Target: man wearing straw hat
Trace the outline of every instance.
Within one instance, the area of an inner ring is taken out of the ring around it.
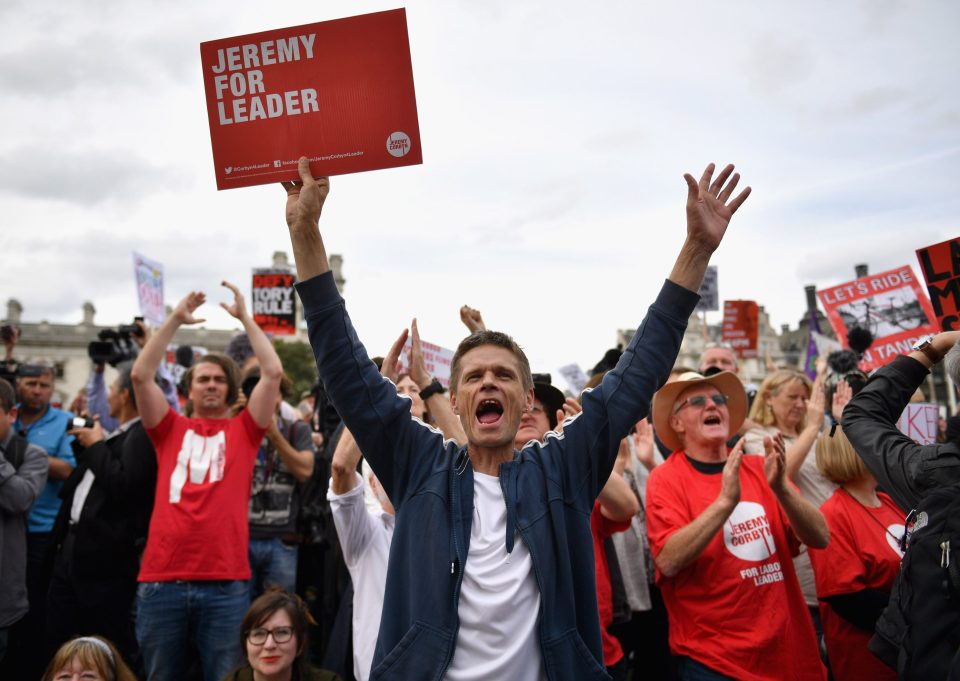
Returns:
[[[653,400],[653,420],[657,434],[675,452],[651,473],[648,484],[648,530],[659,583],[669,616],[671,651],[678,656],[681,679],[770,679],[823,680],[825,676],[808,610],[804,603],[791,560],[801,542],[813,547],[826,546],[830,535],[823,516],[786,480],[783,439],[766,437],[764,456],[743,455],[742,441],[730,451],[725,444],[745,420],[747,399],[742,385],[735,374],[725,371],[706,377],[691,371],[660,389]]]

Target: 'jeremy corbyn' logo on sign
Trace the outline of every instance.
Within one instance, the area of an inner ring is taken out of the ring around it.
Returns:
[[[398,131],[393,133],[388,137],[386,145],[388,152],[395,157],[402,157],[410,151],[411,145],[410,138],[403,132]]]
[[[723,527],[723,537],[726,548],[735,556],[743,560],[759,562],[766,559],[775,553],[776,549],[769,522],[764,508],[760,503],[740,501]]]
[[[188,477],[192,484],[198,485],[204,482],[209,471],[209,479],[211,483],[218,482],[223,478],[225,462],[225,435],[222,431],[210,437],[200,436],[192,430],[188,430],[184,435],[176,466],[171,476],[169,494],[169,502],[175,504],[180,502],[182,491]]]

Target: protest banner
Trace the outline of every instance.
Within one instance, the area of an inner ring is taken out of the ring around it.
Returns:
[[[580,395],[589,379],[578,363],[572,363],[559,368],[558,371],[565,381],[570,389],[570,392],[575,396]]]
[[[936,442],[939,428],[939,410],[937,404],[923,403],[909,403],[902,413],[897,423],[898,429],[903,433],[921,445],[932,444]]]
[[[133,251],[134,272],[140,311],[145,320],[158,325],[163,323],[166,316],[164,302],[163,275],[163,267],[161,263],[148,259]]]
[[[910,350],[915,340],[927,334],[936,332],[932,308],[910,266],[906,266],[867,276],[829,288],[821,289],[817,294],[838,340],[846,347],[849,328],[856,326],[869,330],[875,341],[864,354],[859,366],[866,373],[890,362],[895,357]]]
[[[722,340],[730,344],[739,359],[757,358],[759,321],[759,307],[755,301],[747,300],[726,300],[724,304],[722,331]]]
[[[202,68],[217,185],[218,190],[298,179],[298,157],[308,156],[314,176],[342,174],[419,164],[422,157],[405,10],[400,9],[204,42],[200,46]]]
[[[926,284],[934,315],[936,316],[940,330],[944,331],[960,329],[960,237],[947,241],[916,250],[916,252]]]
[[[454,352],[441,346],[421,340],[421,347],[425,365],[427,372],[437,379],[445,389],[449,389],[450,383],[450,373]],[[412,336],[409,335],[397,364],[398,373],[408,373],[410,364],[409,355],[412,346]]]
[[[253,320],[264,332],[279,335],[296,335],[296,313],[294,299],[294,288],[295,276],[289,270],[275,269],[254,269],[252,279]]]
[[[700,298],[695,309],[697,312],[718,311],[719,307],[718,272],[717,266],[713,265],[709,265],[705,273],[702,283],[698,292]]]

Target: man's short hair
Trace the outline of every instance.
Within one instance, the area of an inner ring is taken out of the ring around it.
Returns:
[[[131,406],[134,410],[138,410],[131,376],[132,366],[132,362],[125,362],[118,365],[119,374],[116,380],[117,390],[118,394],[126,390],[128,394]]]
[[[5,412],[9,413],[16,405],[16,395],[13,387],[6,379],[0,379],[0,406]]]
[[[30,378],[48,376],[53,380],[56,373],[53,366],[46,364],[26,363],[28,364],[20,364],[18,371],[19,378]]]
[[[211,363],[221,367],[226,376],[227,384],[227,392],[226,401],[228,405],[232,405],[237,400],[239,389],[239,370],[235,361],[225,354],[213,352],[202,356],[188,369],[184,377],[184,384],[188,391],[192,385],[193,376],[196,368],[199,364],[206,363]]]
[[[839,485],[860,480],[866,476],[868,470],[839,425],[832,433],[822,433],[818,438],[816,446],[816,465],[820,472],[829,480]]]
[[[523,351],[511,336],[502,332],[486,330],[480,330],[471,334],[459,344],[452,360],[450,381],[451,391],[456,391],[459,382],[461,369],[460,365],[463,357],[469,351],[485,345],[490,345],[503,348],[511,352],[518,360],[520,364],[522,382],[524,390],[529,390],[533,388],[533,379],[528,359]]]

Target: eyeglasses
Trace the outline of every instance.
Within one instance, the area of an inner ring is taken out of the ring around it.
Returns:
[[[292,627],[285,626],[272,629],[258,628],[250,630],[246,637],[251,644],[257,645],[261,645],[265,644],[268,636],[272,634],[275,643],[280,644],[288,642],[293,636],[294,631]]]
[[[697,395],[686,399],[672,412],[675,414],[679,413],[682,409],[689,405],[699,409],[705,407],[709,398],[717,407],[722,406],[727,404],[729,400],[729,396],[722,394],[716,393],[709,396],[701,395]]]

